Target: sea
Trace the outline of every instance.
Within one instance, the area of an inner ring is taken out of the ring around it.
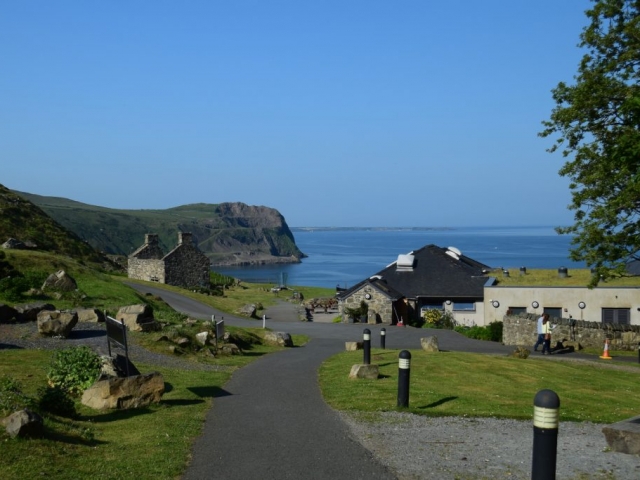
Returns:
[[[405,254],[429,244],[434,244],[443,247],[456,247],[464,255],[494,268],[554,269],[558,268],[577,269],[586,267],[583,262],[574,262],[569,259],[571,236],[557,234],[552,226],[528,227],[393,228],[351,228],[335,229],[306,227],[291,229],[299,249],[308,256],[298,264],[246,266],[238,267],[213,267],[215,271],[248,282],[293,286],[337,287],[348,288],[381,270],[397,259],[398,255]]]

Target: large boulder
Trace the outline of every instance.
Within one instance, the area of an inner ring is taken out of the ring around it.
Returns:
[[[76,314],[77,312],[79,322],[92,322],[94,323],[105,322],[105,317],[104,312],[98,309],[92,308],[86,308],[82,309],[76,309]]]
[[[8,305],[4,304],[0,304],[0,324],[5,323],[15,323],[21,320],[21,316],[17,310]]]
[[[116,315],[116,319],[122,321],[130,331],[153,331],[157,329],[158,325],[153,316],[153,310],[150,305],[142,304],[137,304],[133,305],[125,306],[119,309]]]
[[[265,343],[287,347],[293,347],[294,345],[291,337],[289,333],[283,332],[266,332],[264,336]]]
[[[257,308],[258,307],[254,304],[246,304],[238,310],[238,313],[244,316],[251,317],[249,318],[254,318],[256,314]]]
[[[53,311],[56,310],[55,306],[51,304],[43,302],[35,302],[32,303],[17,305],[14,308],[21,314],[24,321],[37,321],[37,317],[40,312],[44,310],[49,310]]]
[[[439,352],[439,347],[438,340],[436,336],[430,336],[428,337],[424,337],[420,339],[422,350],[429,352]]]
[[[153,403],[159,403],[165,390],[163,375],[157,372],[152,373],[121,378],[110,378],[97,381],[83,393],[81,401],[83,405],[99,410],[117,409],[121,410],[145,407]]]
[[[353,365],[348,378],[354,378],[377,379],[379,375],[379,366],[371,364],[366,365],[362,364]]]
[[[42,437],[44,428],[42,417],[36,413],[26,409],[24,409],[13,413],[0,421],[5,428],[8,434],[13,438],[17,437],[24,438],[35,438]]]
[[[48,276],[41,288],[44,291],[48,290],[65,291],[73,291],[77,289],[77,284],[75,280],[63,270],[61,270]]]
[[[19,240],[18,240],[14,238],[9,238],[0,246],[4,249],[25,249],[27,248],[25,244]]]
[[[604,427],[602,430],[608,445],[612,451],[635,455],[640,455],[640,416],[636,416]]]
[[[37,314],[37,326],[39,334],[46,336],[57,336],[67,338],[78,321],[78,317],[76,311],[42,310]]]

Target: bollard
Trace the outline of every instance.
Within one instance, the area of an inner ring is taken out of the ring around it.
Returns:
[[[534,411],[533,420],[534,430],[532,468],[531,480],[554,480],[556,476],[557,442],[559,418],[559,411],[560,401],[558,395],[552,390],[545,389],[538,392],[534,399]]]
[[[406,350],[402,350],[399,355],[398,385],[398,393],[397,406],[407,408],[409,405],[409,394],[410,372],[411,353]]]
[[[363,364],[365,365],[369,365],[370,363],[370,350],[371,346],[370,343],[371,333],[369,329],[364,329],[363,336],[363,351],[364,355]]]
[[[640,341],[638,344],[638,363],[640,363]]]
[[[382,328],[380,332],[380,341],[381,349],[385,349],[386,347],[386,329],[384,328]]]
[[[266,327],[266,316],[264,313],[262,317],[263,323],[263,329],[267,328]]]

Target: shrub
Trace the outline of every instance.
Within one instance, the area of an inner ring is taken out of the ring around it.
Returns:
[[[424,311],[423,317],[424,323],[422,326],[424,328],[432,328],[454,330],[456,323],[451,312],[434,309],[428,309]]]
[[[468,327],[464,326],[459,326],[455,327],[455,331],[473,339],[485,340],[489,341],[502,342],[502,336],[503,326],[502,322],[495,321],[486,326],[481,327],[477,326]]]
[[[56,386],[72,395],[79,395],[87,388],[93,384],[100,374],[102,362],[99,356],[88,347],[84,346],[80,346],[56,351],[53,356],[48,374],[49,385]]]
[[[70,397],[68,393],[58,386],[49,387],[49,386],[39,388],[38,393],[38,397],[36,401],[37,407],[41,412],[46,412],[65,417],[75,417],[77,413],[74,400]]]
[[[0,417],[4,417],[16,411],[33,406],[33,400],[22,392],[22,388],[20,383],[11,377],[5,376],[0,377]]]

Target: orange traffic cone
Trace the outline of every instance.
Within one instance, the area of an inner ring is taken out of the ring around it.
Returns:
[[[605,339],[605,341],[603,355],[599,357],[599,358],[607,360],[611,360],[612,358],[609,354],[609,345],[610,341],[609,339]]]

